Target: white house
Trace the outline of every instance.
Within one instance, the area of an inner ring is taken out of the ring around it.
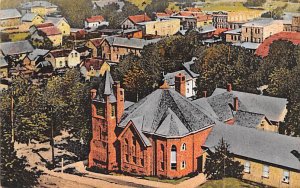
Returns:
[[[100,26],[106,26],[104,25],[108,26],[109,24],[109,22],[105,21],[104,17],[99,15],[97,16],[92,16],[88,18],[85,19],[85,28],[98,28]]]

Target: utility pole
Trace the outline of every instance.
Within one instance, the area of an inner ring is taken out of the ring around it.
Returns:
[[[52,167],[54,170],[55,166],[54,151],[54,119],[53,112],[53,108],[51,105],[50,109],[51,113],[51,118],[52,116],[51,121],[51,134],[50,143],[52,151]]]
[[[14,96],[14,92],[12,89],[11,98],[11,132],[12,130],[11,135],[12,133],[11,137],[12,135],[11,139],[11,143],[14,143],[15,139],[14,132],[14,101],[13,94]]]

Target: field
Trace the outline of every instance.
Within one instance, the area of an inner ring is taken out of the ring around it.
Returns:
[[[152,2],[152,0],[127,0],[127,1],[132,3],[137,6],[140,10],[144,10],[146,6]]]
[[[199,187],[200,188],[219,188],[224,186],[226,188],[256,188],[260,188],[257,186],[251,185],[243,182],[239,180],[232,178],[225,178],[223,182],[223,180],[209,180],[204,184]]]
[[[267,10],[269,10],[274,9],[278,7],[282,7],[286,4],[288,5],[285,9],[286,12],[299,12],[300,4],[300,3],[289,3],[281,1],[266,1],[268,2],[264,4],[263,8]]]
[[[206,4],[202,9],[202,10],[207,11],[238,11],[247,11],[251,10],[244,6],[242,2],[219,2],[217,3],[206,3]]]

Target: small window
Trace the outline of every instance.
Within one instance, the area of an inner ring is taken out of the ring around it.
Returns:
[[[184,142],[181,147],[181,151],[185,151],[186,149],[186,144]]]
[[[269,178],[269,166],[268,165],[264,165],[263,168],[263,177],[265,178]]]
[[[116,113],[116,106],[114,104],[110,107],[112,107],[111,110],[111,116],[114,117],[115,117]]]
[[[244,168],[244,172],[246,173],[250,173],[250,161],[245,161]]]
[[[98,104],[96,107],[96,112],[98,116],[100,116],[104,117],[105,114],[104,105]]]
[[[283,170],[283,180],[281,180],[285,183],[289,183],[289,180],[290,172],[286,170]]]
[[[143,158],[139,159],[141,160],[141,166],[144,166],[144,159]]]
[[[75,57],[78,57],[78,55],[79,54],[75,53]]]
[[[181,169],[185,169],[186,167],[186,161],[182,161],[181,165]]]
[[[171,160],[170,158],[171,162],[170,160],[171,164],[171,170],[176,170],[177,168],[177,150],[175,145],[172,145],[171,150]]]
[[[62,61],[60,61],[59,64],[60,67],[64,66],[63,65]]]
[[[135,165],[137,162],[136,158],[137,157],[133,156],[133,161]]]

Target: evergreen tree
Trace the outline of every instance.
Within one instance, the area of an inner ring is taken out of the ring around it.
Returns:
[[[240,163],[239,161],[235,161],[233,154],[228,150],[230,149],[229,144],[226,143],[222,138],[219,142],[217,146],[214,147],[214,152],[209,154],[209,155],[206,160],[205,169],[204,173],[206,174],[208,178],[213,179],[221,179],[227,177],[242,178],[243,172],[244,167]]]

